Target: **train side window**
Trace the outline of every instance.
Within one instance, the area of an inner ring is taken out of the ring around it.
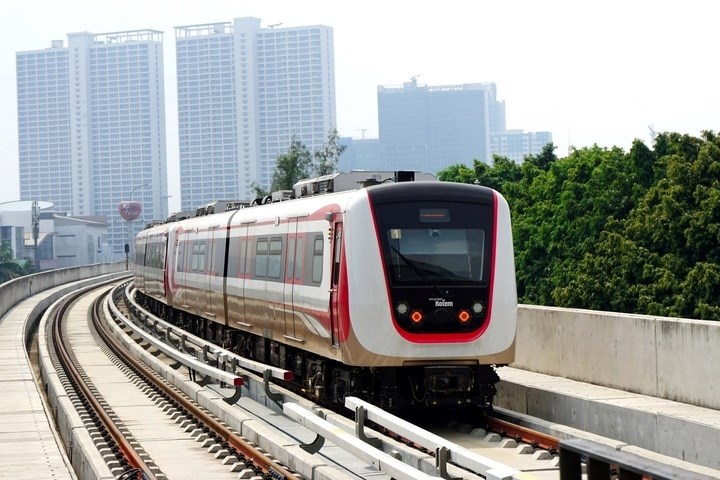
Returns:
[[[339,279],[341,251],[342,229],[337,229],[335,233],[335,239],[333,249],[333,259],[332,282],[333,286],[337,286]]]
[[[144,249],[144,251],[145,249],[143,262],[146,267],[152,267],[152,245],[153,244],[149,243],[145,245]]]
[[[197,243],[191,243],[190,247],[190,263],[188,267],[188,271],[192,272],[197,270],[198,258],[198,249],[199,247]]]
[[[312,282],[317,284],[321,283],[322,277],[322,267],[323,251],[324,243],[322,235],[316,235],[314,239],[313,251],[312,268]]]
[[[146,262],[149,267],[158,268],[162,268],[162,265],[160,263],[160,243],[152,243],[147,246],[149,247],[146,251]]]
[[[241,251],[239,247],[240,243],[240,238],[236,236],[231,236],[229,240],[229,245],[227,255],[227,276],[231,278],[238,278],[240,275],[240,265]]]
[[[147,266],[146,252],[147,246],[148,245],[142,244],[137,244],[136,247],[136,265],[141,266]]]
[[[211,263],[211,274],[217,276],[221,276],[224,274],[225,262],[225,246],[226,238],[216,238],[212,240],[213,244]]]
[[[297,242],[297,247],[295,251],[294,277],[297,280],[301,279],[302,269],[303,249],[303,245],[304,241],[303,237],[298,237]],[[288,276],[292,272],[288,271]]]
[[[267,273],[268,251],[268,241],[265,237],[264,239],[258,239],[256,243],[256,251],[255,260],[254,275],[257,277],[265,277]]]
[[[158,256],[159,260],[159,264],[158,267],[163,269],[165,268],[166,260],[166,244],[164,241],[158,244],[159,253]]]
[[[185,251],[186,247],[184,241],[178,241],[176,271],[181,272],[185,271]]]
[[[192,252],[190,270],[196,272],[205,272],[205,266],[206,246],[205,242],[193,242],[192,247]]]
[[[287,258],[286,271],[287,279],[291,280],[293,275],[294,269],[294,263],[296,260],[296,253],[295,248],[296,238],[288,238],[288,249]]]
[[[282,263],[282,238],[271,238],[269,245],[268,272],[268,277],[278,279],[281,277]]]
[[[146,262],[147,266],[151,267],[156,268],[158,267],[157,256],[157,244],[151,243],[146,246]]]
[[[206,257],[207,251],[207,243],[203,242],[199,244],[198,253],[198,271],[203,272],[206,270],[206,265],[207,261]]]
[[[248,248],[249,243],[247,239],[243,239],[241,243],[240,250],[240,265],[239,270],[243,276],[250,273],[249,263],[248,259],[249,257],[248,252]]]

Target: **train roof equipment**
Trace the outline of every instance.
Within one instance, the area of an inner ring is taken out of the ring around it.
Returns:
[[[165,222],[154,221],[158,223],[170,223],[186,219],[266,204],[329,193],[354,190],[384,183],[392,183],[412,181],[438,181],[433,174],[406,170],[391,171],[353,170],[346,172],[338,172],[313,178],[300,180],[294,184],[292,190],[278,190],[264,197],[258,198],[252,201],[238,200],[216,200],[200,206],[194,211],[177,212],[170,215]]]
[[[338,172],[314,178],[301,180],[294,184],[293,189],[294,198],[298,198],[327,193],[353,190],[383,183],[411,181],[435,181],[436,179],[434,175],[427,173],[411,171],[382,171],[355,170],[347,172]]]
[[[217,200],[201,206],[196,210],[195,216],[199,216],[208,215],[216,213],[222,213],[228,211],[241,209],[249,205],[249,202],[234,200]]]

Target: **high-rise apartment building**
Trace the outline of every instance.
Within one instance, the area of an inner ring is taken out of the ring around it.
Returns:
[[[167,181],[164,104],[162,33],[152,29],[101,34],[83,33],[68,34],[68,46],[61,40],[53,41],[49,49],[20,52],[16,53],[20,189],[21,200],[50,201],[57,211],[76,216],[106,216],[110,225],[108,240],[110,249],[118,260],[124,257],[124,246],[144,221],[167,216]],[[125,200],[140,201],[143,211],[139,219],[129,225],[119,216],[118,205]]]
[[[259,18],[236,18],[231,22],[175,27],[176,35],[180,161],[181,202],[183,210],[192,210],[201,205],[219,199],[253,199],[253,183],[267,189],[270,185],[277,157],[287,152],[293,138],[297,139],[311,151],[319,150],[336,124],[333,36],[332,28],[324,26],[310,26],[283,28],[278,25],[261,28]]]

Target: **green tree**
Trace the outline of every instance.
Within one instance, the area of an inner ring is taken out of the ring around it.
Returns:
[[[672,133],[662,134],[657,138],[655,152],[648,152],[642,146],[634,145],[629,156],[634,169],[633,202],[628,205],[628,214],[618,222],[609,222],[593,250],[588,250],[575,267],[575,276],[562,287],[556,288],[555,299],[559,305],[581,307],[626,312],[720,320],[720,198],[720,148],[717,137],[711,132],[704,132],[701,139]],[[653,177],[652,184],[647,177],[650,173]]]
[[[553,143],[549,143],[545,145],[540,153],[536,155],[530,155],[526,157],[524,163],[535,166],[541,170],[546,171],[557,161],[557,157],[554,152],[556,148]]]
[[[438,173],[437,178],[442,181],[471,184],[477,180],[474,170],[462,164],[454,164],[442,170]]]
[[[326,141],[321,150],[314,152],[314,157],[316,161],[314,168],[317,175],[320,176],[327,175],[336,172],[340,156],[346,150],[346,145],[339,144],[339,139],[337,129],[333,128],[329,133]]]
[[[24,275],[29,273],[28,261],[23,265],[15,261],[13,257],[13,253],[10,244],[6,242],[2,242],[0,245],[0,283],[2,283]]]
[[[513,161],[505,157],[493,155],[492,166],[478,160],[474,160],[474,169],[477,181],[481,185],[492,188],[504,194],[504,190],[521,179],[522,173],[520,166]]]
[[[293,136],[287,153],[278,157],[276,163],[271,186],[271,191],[286,190],[291,190],[296,182],[300,180],[311,176],[312,166],[312,156],[306,146]]]
[[[264,197],[271,193],[261,187],[255,180],[251,184],[251,189],[253,192],[256,198],[262,199]]]
[[[476,165],[476,172],[481,184],[492,186],[504,195],[511,207],[516,256],[518,295],[522,302],[546,305],[553,305],[566,296],[554,291],[565,286],[578,275],[577,264],[587,252],[592,251],[609,221],[626,217],[646,189],[636,186],[637,171],[633,162],[628,161],[627,155],[619,148],[605,149],[595,146],[573,151],[569,157],[558,159],[554,154],[554,145],[548,144],[538,156],[529,156],[519,165],[497,156],[492,166]]]

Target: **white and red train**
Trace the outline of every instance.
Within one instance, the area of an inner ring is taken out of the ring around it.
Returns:
[[[135,284],[145,306],[247,357],[293,371],[298,385],[314,396],[332,402],[342,402],[347,395],[363,397],[387,409],[442,406],[490,406],[498,377],[494,368],[514,361],[517,301],[510,215],[507,203],[499,193],[487,187],[436,181],[405,181],[319,194],[323,190],[339,190],[343,173],[296,185],[296,198],[159,224],[143,230],[136,237]]]

